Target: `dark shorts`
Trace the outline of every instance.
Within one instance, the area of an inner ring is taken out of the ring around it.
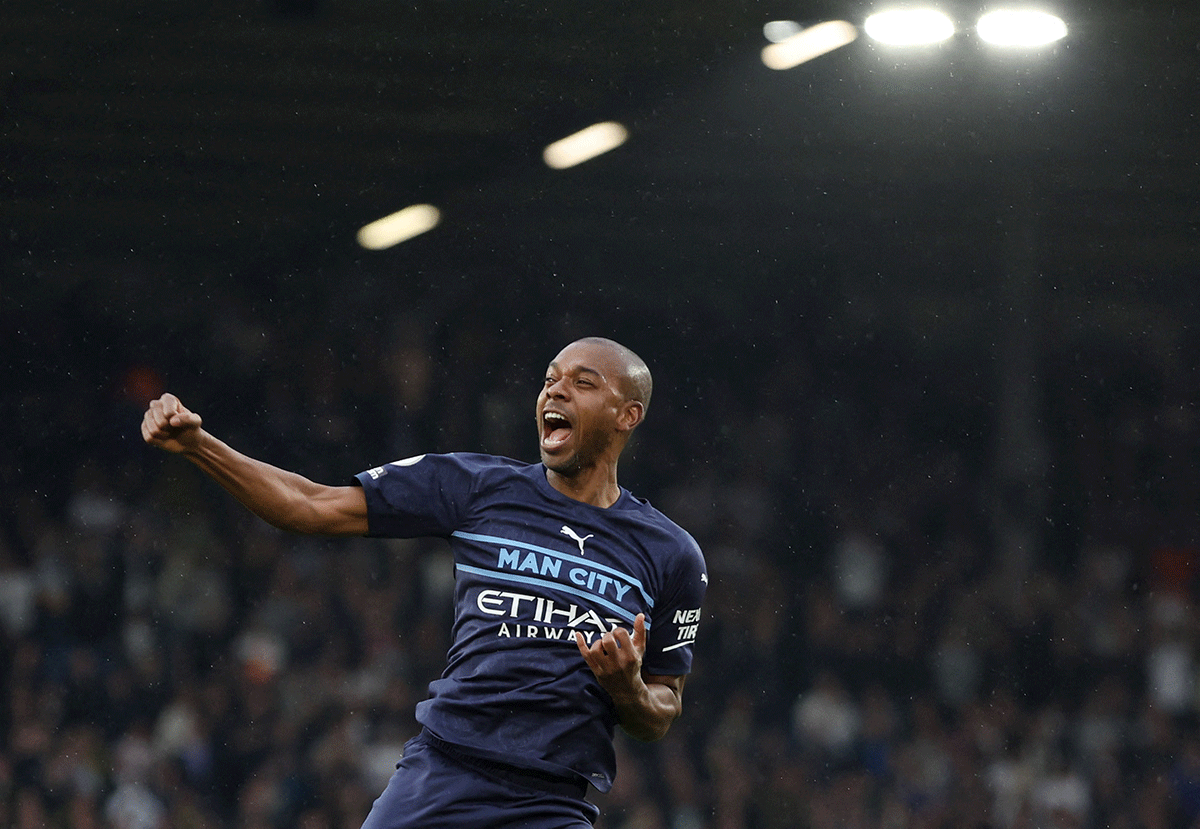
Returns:
[[[376,801],[362,829],[591,829],[599,810],[584,799],[587,784],[547,776],[463,755],[425,731],[406,744],[403,757],[384,791]]]

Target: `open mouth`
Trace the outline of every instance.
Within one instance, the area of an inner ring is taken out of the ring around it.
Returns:
[[[560,446],[568,440],[572,432],[572,425],[567,417],[556,411],[545,411],[542,418],[542,443],[543,447],[550,449]]]

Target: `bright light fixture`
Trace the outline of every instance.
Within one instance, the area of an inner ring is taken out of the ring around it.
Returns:
[[[764,47],[761,56],[763,63],[769,68],[776,70],[786,70],[852,42],[858,37],[858,30],[854,25],[844,21],[826,21],[802,30],[783,40]]]
[[[946,15],[934,9],[922,8],[896,9],[877,13],[869,16],[865,22],[866,33],[874,39],[887,44],[904,46],[932,44],[948,40],[955,32],[954,22]]]
[[[361,247],[371,250],[384,250],[430,230],[439,224],[441,216],[440,211],[431,204],[415,204],[368,224],[358,231],[357,240]]]
[[[977,31],[981,39],[993,45],[1011,47],[1034,47],[1048,44],[1061,39],[1067,34],[1066,23],[1060,18],[1047,12],[1028,9],[999,9],[984,14],[977,23]]]
[[[765,39],[772,43],[779,43],[799,33],[803,28],[799,23],[793,20],[776,20],[765,23],[763,27],[763,32]]]
[[[544,161],[550,167],[556,169],[565,169],[581,163],[622,145],[628,139],[628,130],[617,122],[609,121],[595,124],[548,145],[543,152]]]

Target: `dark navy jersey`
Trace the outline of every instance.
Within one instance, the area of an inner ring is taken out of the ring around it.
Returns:
[[[456,570],[454,626],[446,670],[417,709],[417,720],[438,737],[482,757],[562,775],[578,775],[602,791],[609,791],[616,770],[612,737],[617,720],[614,705],[585,664],[573,637],[578,630],[589,644],[616,625],[631,630],[637,613],[645,613],[648,640],[642,668],[647,674],[673,676],[689,673],[707,576],[701,551],[693,538],[656,509],[622,489],[617,503],[606,509],[567,498],[548,483],[544,466],[477,454],[416,456],[358,474],[368,505],[369,535],[387,537],[441,536],[450,539]]]

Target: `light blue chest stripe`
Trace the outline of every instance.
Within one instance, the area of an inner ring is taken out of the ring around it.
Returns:
[[[597,595],[558,582],[500,571],[460,564],[456,564],[456,570],[499,580],[550,588],[575,595],[602,606],[632,624],[636,616],[624,608],[620,607]],[[645,623],[647,631],[651,628],[648,619]]]
[[[631,576],[609,567],[586,559],[539,546],[504,538],[454,531],[452,536],[472,541],[511,545],[519,549],[536,552],[570,562],[582,565],[590,569],[605,572],[631,584],[638,589],[644,600],[648,609],[653,610],[654,602],[641,583]]]

